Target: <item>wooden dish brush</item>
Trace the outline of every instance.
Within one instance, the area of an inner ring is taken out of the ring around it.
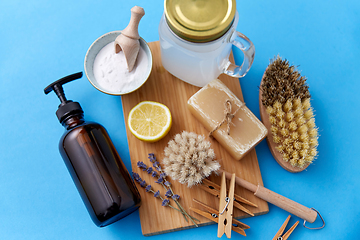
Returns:
[[[315,122],[313,110],[310,104],[310,94],[306,82],[306,78],[299,73],[294,66],[290,66],[288,61],[278,57],[271,61],[264,74],[261,81],[259,99],[261,119],[270,133],[267,137],[267,141],[271,152],[277,162],[285,169],[291,172],[299,172],[305,170],[313,161],[317,155],[318,137],[318,133]]]

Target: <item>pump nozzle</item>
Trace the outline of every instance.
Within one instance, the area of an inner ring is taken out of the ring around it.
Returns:
[[[47,94],[51,92],[52,91],[54,91],[60,99],[61,103],[65,103],[67,101],[63,90],[62,85],[63,85],[71,81],[81,78],[83,75],[82,71],[77,73],[73,74],[62,78],[52,83],[44,89],[44,93]]]
[[[44,93],[47,94],[51,92],[52,91],[54,91],[60,100],[61,102],[56,113],[57,116],[60,122],[64,121],[68,116],[75,114],[83,113],[83,111],[79,103],[78,102],[74,102],[66,99],[64,91],[62,85],[63,85],[74,80],[81,78],[83,74],[82,72],[78,72],[78,73],[73,74],[62,78],[52,83],[44,89]]]

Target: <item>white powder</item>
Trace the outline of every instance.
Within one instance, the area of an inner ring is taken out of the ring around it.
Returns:
[[[102,48],[97,55],[94,61],[93,70],[94,75],[100,87],[110,92],[126,93],[135,89],[143,83],[148,63],[147,55],[144,50],[140,47],[137,59],[134,66],[133,70],[129,73],[123,51],[121,51],[116,55],[113,41]]]

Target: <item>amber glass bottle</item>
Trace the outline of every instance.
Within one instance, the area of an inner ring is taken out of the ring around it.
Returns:
[[[62,102],[59,107],[56,113],[60,122],[66,129],[59,143],[59,150],[75,184],[83,200],[92,219],[97,226],[102,227],[110,224],[126,216],[137,209],[140,205],[140,196],[132,180],[112,142],[107,132],[103,126],[97,123],[91,122],[86,122],[83,117],[83,111],[79,103],[66,100],[62,87],[63,84],[81,77],[83,73],[78,73],[66,77],[57,81],[45,88],[46,94],[54,90]]]

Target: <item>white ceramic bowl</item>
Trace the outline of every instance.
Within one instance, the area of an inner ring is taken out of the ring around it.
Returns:
[[[84,66],[85,72],[87,77],[89,81],[95,88],[104,93],[112,95],[122,95],[130,93],[136,90],[142,86],[147,80],[151,72],[152,66],[152,56],[151,51],[148,45],[144,39],[140,38],[140,46],[145,52],[147,56],[148,61],[146,69],[145,73],[138,76],[143,79],[138,79],[138,85],[134,86],[134,88],[127,91],[118,92],[105,89],[98,83],[94,75],[93,68],[94,62],[97,55],[103,47],[112,42],[115,41],[116,37],[122,32],[120,31],[115,31],[104,34],[96,40],[93,43],[88,50],[85,57]]]

